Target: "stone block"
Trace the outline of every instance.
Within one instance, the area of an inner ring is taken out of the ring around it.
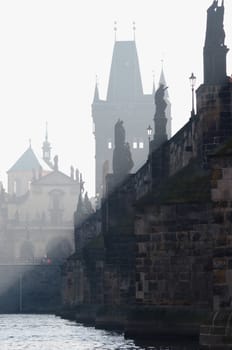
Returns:
[[[211,197],[213,201],[219,201],[223,198],[221,198],[221,193],[218,188],[212,188],[211,191]]]
[[[213,292],[214,296],[222,296],[222,297],[228,294],[228,286],[225,284],[214,284],[213,288]]]
[[[213,280],[215,284],[219,285],[221,284],[225,284],[226,282],[226,275],[225,270],[214,270],[213,276]]]
[[[225,270],[227,267],[227,259],[225,258],[214,258],[213,261],[213,268],[217,270]]]
[[[222,170],[223,178],[227,180],[232,180],[232,168],[223,168]]]

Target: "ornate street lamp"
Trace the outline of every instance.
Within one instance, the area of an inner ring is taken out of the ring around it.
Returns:
[[[152,127],[149,125],[147,128],[148,139],[149,143],[149,154],[150,152],[150,144],[152,133]]]
[[[192,91],[192,107],[191,116],[192,118],[195,114],[194,103],[194,90],[196,82],[196,78],[194,74],[192,73],[190,77],[189,78],[190,84]]]

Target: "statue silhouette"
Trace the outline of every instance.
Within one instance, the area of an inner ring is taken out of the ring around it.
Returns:
[[[120,120],[119,119],[115,125],[114,133],[115,137],[115,147],[113,155],[113,173],[116,175],[121,179],[127,175],[130,171],[132,168],[134,164],[131,155],[129,143],[125,143],[125,130],[123,126],[123,121]]]
[[[214,0],[212,4],[207,11],[207,22],[205,43],[204,50],[204,84],[220,84],[225,82],[227,78],[226,69],[226,57],[228,50],[227,46],[225,44],[225,34],[223,22],[224,20],[224,1],[221,2],[221,6],[218,5],[218,1]]]
[[[206,41],[206,45],[209,45],[224,46],[225,37],[225,33],[223,24],[224,16],[224,3],[222,0],[222,5],[218,7],[218,1],[214,0],[211,6],[208,8],[207,13],[207,22]]]
[[[160,85],[155,94],[155,98],[156,111],[156,115],[163,116],[161,115],[165,115],[165,110],[167,106],[167,104],[164,98],[165,94],[165,90],[168,88],[163,86],[165,85],[161,84]]]

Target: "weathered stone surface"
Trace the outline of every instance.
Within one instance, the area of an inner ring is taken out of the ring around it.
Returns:
[[[64,269],[65,299],[66,305],[77,307],[81,305],[90,305],[96,308],[95,319],[100,324],[123,324],[129,335],[138,332],[147,336],[152,334],[191,335],[199,335],[199,328],[205,318],[212,310],[221,311],[231,308],[232,291],[232,138],[232,84],[227,80],[222,84],[218,83],[214,85],[206,84],[200,86],[197,91],[197,112],[177,134],[150,154],[146,163],[136,174],[131,175],[117,187],[113,175],[107,176],[106,195],[98,214],[90,218],[75,230],[77,253],[68,262]],[[223,340],[221,332],[225,324],[223,319],[214,334],[219,346]],[[207,325],[202,330],[202,343],[205,347],[210,339],[207,334],[209,323],[203,323]],[[226,343],[230,342],[230,318],[225,318],[229,322]],[[110,311],[111,306],[115,311],[115,317]],[[96,243],[101,236],[101,245]],[[202,317],[197,317],[198,311]]]

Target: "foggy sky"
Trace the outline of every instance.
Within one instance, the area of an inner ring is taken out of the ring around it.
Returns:
[[[86,0],[81,2],[76,0],[0,0],[0,104],[1,126],[0,149],[0,178],[6,186],[6,172],[28,146],[31,138],[33,149],[40,154],[45,132],[45,124],[48,120],[48,134],[52,147],[53,156],[59,154],[60,170],[69,174],[70,164],[80,169],[86,182],[86,187],[90,195],[94,195],[94,140],[92,132],[91,106],[95,83],[95,76],[98,74],[100,97],[105,99],[114,42],[114,20],[118,22],[117,40],[133,40],[132,21],[136,22],[136,40],[143,83],[145,93],[152,93],[152,76],[154,71],[157,86],[160,73],[162,58],[172,106],[173,130],[177,131],[190,117],[191,103],[191,92],[188,78],[193,71],[197,77],[197,86],[201,85],[203,78],[203,50],[206,22],[206,10],[212,4],[211,0],[192,1],[178,0],[102,0],[94,1]],[[225,0],[225,18],[226,44],[232,51],[232,28],[229,20],[232,16],[232,1]],[[232,59],[230,51],[227,57],[228,76],[232,73]]]

